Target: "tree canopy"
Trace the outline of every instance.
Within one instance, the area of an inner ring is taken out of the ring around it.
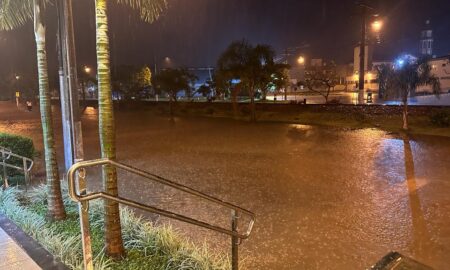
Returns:
[[[178,93],[184,90],[187,93],[191,91],[192,86],[193,82],[197,79],[196,76],[192,74],[185,69],[169,69],[171,68],[160,71],[157,75],[153,77],[153,85],[158,91],[164,92],[168,94],[170,99],[176,101]]]

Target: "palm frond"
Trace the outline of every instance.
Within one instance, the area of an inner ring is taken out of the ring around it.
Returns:
[[[158,19],[162,12],[166,9],[167,5],[167,0],[116,0],[116,3],[130,6],[131,8],[136,10],[139,11],[141,19],[146,22],[151,23]]]
[[[21,26],[25,24],[25,23],[33,18],[33,0],[0,0],[0,30],[11,30]]]

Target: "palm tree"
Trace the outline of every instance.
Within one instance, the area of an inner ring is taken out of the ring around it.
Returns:
[[[385,77],[386,83],[385,81],[386,89],[385,98],[398,98],[402,101],[403,107],[403,111],[402,115],[403,121],[403,130],[409,130],[408,119],[408,97],[414,94],[419,86],[423,86],[430,85],[434,94],[439,96],[440,90],[440,83],[438,78],[431,73],[432,68],[429,64],[427,59],[419,59],[419,60],[409,57],[405,57],[399,61],[399,64],[394,67],[387,66],[378,74],[383,74]]]
[[[46,50],[46,30],[43,10],[49,0],[0,0],[0,30],[11,30],[22,25],[32,18],[34,21],[34,29],[37,52],[38,75],[39,81],[39,92],[41,119],[43,134],[45,158],[45,163],[47,179],[48,213],[48,218],[54,220],[60,220],[65,219],[66,215],[62,199],[57,161],[56,158],[54,133],[48,77],[48,72]]]
[[[95,0],[96,18],[97,69],[98,75],[99,111],[99,129],[101,149],[101,154],[103,158],[116,159],[116,145],[115,130],[111,84],[110,57],[108,30],[108,23],[107,8],[108,0]],[[118,202],[105,201],[105,233],[106,253],[110,256],[116,258],[123,256],[124,252],[123,243],[121,234],[120,215]],[[121,4],[125,4],[139,11],[142,19],[147,22],[152,22],[157,19],[160,14],[167,5],[166,0],[111,0]],[[108,166],[104,166],[102,175],[104,191],[112,195],[118,195],[117,180],[117,174],[115,168]]]
[[[244,40],[240,41],[234,42],[223,52],[218,61],[218,66],[219,72],[230,75],[230,79],[239,79],[240,81],[239,86],[246,89],[250,98],[251,116],[252,121],[256,121],[255,95],[257,90],[266,87],[271,80],[271,76],[275,73],[277,69],[282,69],[287,68],[287,65],[274,64],[274,58],[275,52],[269,45],[259,45],[253,46]]]

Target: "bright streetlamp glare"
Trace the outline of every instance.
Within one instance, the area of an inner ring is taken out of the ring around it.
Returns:
[[[302,56],[300,56],[297,60],[297,62],[301,65],[303,65],[305,62],[305,58]]]
[[[375,32],[380,32],[383,26],[383,22],[381,20],[377,20],[373,22],[372,25],[372,30]]]
[[[85,65],[84,70],[86,73],[90,73],[91,72],[91,68],[87,66],[86,67]]]

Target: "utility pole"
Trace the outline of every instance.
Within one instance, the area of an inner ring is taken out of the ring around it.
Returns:
[[[65,167],[66,171],[70,168],[73,163],[72,135],[70,121],[70,109],[68,105],[69,100],[68,91],[68,83],[66,75],[66,66],[67,60],[65,56],[64,36],[65,28],[64,23],[64,19],[63,0],[56,1],[58,25],[57,41],[58,61],[59,84],[60,86],[60,96],[62,119],[64,153]]]
[[[287,47],[285,50],[285,55],[286,59],[285,60],[285,64],[288,65],[288,57],[290,56],[289,51],[289,50]],[[287,101],[287,92],[288,88],[286,87],[285,86],[284,93],[284,100]]]
[[[279,61],[284,58],[285,60],[284,62],[287,66],[289,63],[289,57],[296,53],[300,50],[302,50],[310,47],[310,44],[306,43],[303,43],[303,44],[299,46],[286,48],[284,51],[284,54],[280,55],[283,57],[279,58]],[[286,87],[285,86],[284,96],[285,102],[287,99],[287,92],[288,88]],[[276,59],[275,61],[277,61]]]
[[[373,7],[366,4],[362,1],[357,1],[355,5],[358,5],[360,9],[361,21],[361,29],[360,48],[359,61],[360,59],[359,68],[359,80],[358,87],[359,91],[358,96],[358,104],[364,104],[365,77],[366,61],[366,57],[367,33],[366,35],[367,29],[367,19],[369,12],[374,10]]]
[[[364,5],[360,4],[361,10],[361,31],[360,50],[360,54],[359,73],[359,84],[358,103],[360,104],[364,104],[364,100],[365,78],[365,59],[366,37],[366,25],[367,7]]]
[[[66,161],[66,171],[74,164],[83,160],[84,156],[81,123],[79,97],[79,86],[78,82],[73,23],[72,4],[72,0],[57,0],[58,20],[58,38],[60,61],[61,109],[63,113],[64,150]],[[82,236],[84,259],[84,269],[89,270],[93,270],[93,260],[91,246],[91,239],[89,227],[88,202],[79,202],[80,223]],[[79,173],[76,180],[78,188],[81,194],[86,194],[86,190],[85,173]]]
[[[61,108],[63,116],[63,126],[66,166],[66,171],[76,162],[84,159],[81,125],[79,107],[79,90],[77,74],[73,25],[72,6],[72,0],[57,0],[58,16],[58,39],[60,70],[59,68],[61,93]]]

